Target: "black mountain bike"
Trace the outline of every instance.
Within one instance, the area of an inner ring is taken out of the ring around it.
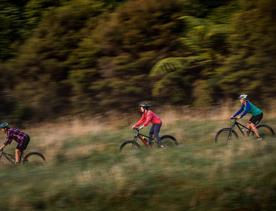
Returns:
[[[32,152],[28,152],[25,156],[24,153],[21,156],[21,163],[25,164],[29,163],[31,164],[40,165],[44,163],[45,163],[46,159],[42,153],[35,151],[30,151]],[[15,164],[15,159],[14,155],[10,154],[11,153],[7,153],[3,150],[0,150],[0,160],[4,158],[9,162],[12,164]]]
[[[135,128],[134,131],[134,138],[131,140],[124,141],[120,146],[120,151],[127,151],[136,150],[140,148],[144,145],[147,148],[151,148],[155,145],[158,145],[156,139],[152,137],[147,136],[140,133],[140,130]],[[177,139],[170,135],[164,135],[159,138],[161,138],[161,142],[160,146],[162,145],[163,148],[172,147],[178,145]],[[139,144],[139,140],[141,144],[143,145]]]
[[[253,136],[255,135],[253,131],[244,125],[239,122],[238,122],[236,118],[231,118],[232,123],[230,127],[228,128],[224,128],[218,131],[215,137],[215,142],[218,143],[227,143],[231,141],[232,140],[237,140],[239,137],[238,133],[235,130],[235,126],[239,130],[242,136]],[[261,137],[264,139],[267,137],[270,137],[275,136],[275,133],[273,129],[268,125],[264,124],[259,124],[261,125],[257,125],[257,128]]]

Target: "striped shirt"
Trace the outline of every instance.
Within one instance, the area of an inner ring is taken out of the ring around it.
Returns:
[[[5,144],[6,145],[11,143],[12,141],[13,140],[20,144],[22,143],[30,137],[25,133],[16,128],[9,128],[7,131],[7,138]]]

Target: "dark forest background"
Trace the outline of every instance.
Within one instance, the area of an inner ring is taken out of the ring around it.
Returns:
[[[266,101],[275,97],[276,89],[276,1],[268,0],[121,0],[0,0],[0,118],[7,120],[27,121],[25,120],[40,121],[67,115],[91,115],[113,110],[127,111],[141,101],[148,100],[158,106],[165,105],[188,105],[202,108],[222,103],[228,99],[236,99],[241,92],[246,93],[266,107]]]

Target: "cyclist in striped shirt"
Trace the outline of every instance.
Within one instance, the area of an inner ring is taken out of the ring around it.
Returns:
[[[18,143],[16,148],[15,151],[15,161],[18,165],[19,162],[20,164],[21,156],[23,153],[23,152],[27,147],[29,143],[30,139],[29,135],[23,132],[16,128],[10,128],[8,123],[4,122],[0,124],[0,129],[7,135],[7,139],[6,140],[2,146],[0,146],[0,150],[2,150],[14,140],[15,141]]]

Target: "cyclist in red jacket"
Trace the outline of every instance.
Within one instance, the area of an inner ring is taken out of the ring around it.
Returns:
[[[146,126],[148,126],[151,122],[152,126],[150,130],[149,136],[152,137],[154,136],[156,139],[160,147],[162,147],[161,142],[160,136],[159,135],[162,124],[162,122],[159,116],[158,116],[151,110],[150,109],[151,105],[147,103],[141,103],[139,106],[142,113],[142,116],[138,122],[131,127],[133,128],[137,128],[141,129]]]

